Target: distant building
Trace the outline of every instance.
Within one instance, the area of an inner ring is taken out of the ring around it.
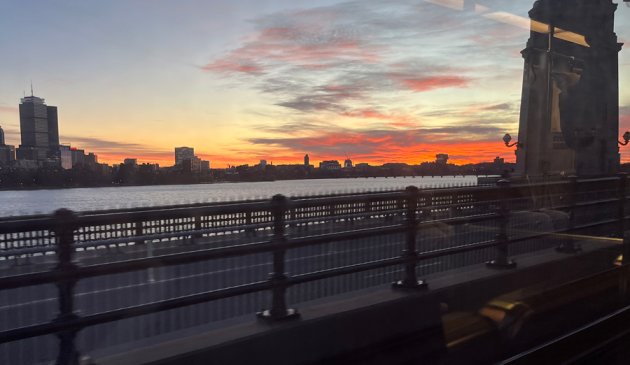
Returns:
[[[181,165],[183,161],[192,159],[195,157],[194,152],[194,148],[188,147],[176,147],[175,150],[175,165]]]
[[[500,167],[504,165],[505,163],[504,158],[500,158],[498,155],[494,160],[493,163],[496,167]]]
[[[72,162],[72,166],[83,165],[85,164],[85,152],[83,149],[71,148]]]
[[[125,158],[123,164],[127,166],[131,166],[134,167],[138,165],[137,163],[137,159],[135,158]]]
[[[341,168],[341,164],[336,160],[326,160],[328,161],[324,161],[320,162],[319,167],[320,169],[327,170],[340,170]]]
[[[72,151],[70,146],[59,145],[59,159],[60,165],[62,169],[72,169],[73,166]]]
[[[47,106],[44,99],[32,95],[22,98],[19,107],[21,138],[21,144],[17,150],[17,155],[18,159],[34,160],[41,161],[51,158],[56,158],[58,153],[59,141],[59,135],[57,109],[55,106]]]
[[[159,164],[145,163],[142,164],[138,166],[140,172],[146,173],[150,173],[154,174],[158,172],[160,167],[159,168]]]
[[[352,168],[353,166],[352,160],[348,159],[347,158],[344,162],[344,168]]]
[[[88,153],[90,154],[86,155],[84,160],[86,165],[88,165],[92,166],[98,164],[98,156],[93,153]]]
[[[20,169],[31,170],[35,170],[39,168],[39,166],[38,161],[25,159],[26,160],[16,160],[15,162],[15,166]]]
[[[5,144],[5,138],[3,129],[0,126],[0,165],[7,165],[12,163],[16,159],[14,146],[8,145]]]
[[[310,165],[310,159],[308,154],[307,153],[304,157],[304,166],[309,167]]]
[[[186,159],[182,161],[181,160],[180,166],[183,171],[188,172],[197,173],[201,171],[201,159],[196,156],[192,156],[194,157]]]
[[[267,161],[265,160],[260,160],[259,164],[258,166],[262,168],[265,168],[267,165]]]
[[[15,147],[10,145],[2,145],[4,146],[0,146],[0,165],[8,165],[15,161],[16,159]]]
[[[209,171],[210,169],[210,161],[202,160],[201,159],[200,166],[201,171]]]
[[[360,169],[366,169],[370,167],[371,166],[367,163],[359,163],[355,165],[355,168]]]
[[[437,154],[436,157],[436,164],[441,165],[447,165],[448,159],[449,159],[449,155],[447,154]]]

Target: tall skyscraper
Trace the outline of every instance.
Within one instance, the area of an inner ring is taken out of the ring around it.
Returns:
[[[180,165],[183,161],[187,160],[191,160],[195,157],[194,152],[194,148],[188,147],[176,147],[175,150],[175,165]]]
[[[308,167],[310,164],[310,159],[308,154],[307,153],[304,157],[304,166]]]
[[[4,146],[5,144],[5,137],[4,132],[1,126],[0,127],[0,146]]]
[[[21,144],[17,151],[18,159],[31,160],[44,160],[51,157],[56,157],[58,153],[59,143],[57,108],[53,106],[47,106],[44,99],[32,95],[22,98],[19,106],[21,137]]]

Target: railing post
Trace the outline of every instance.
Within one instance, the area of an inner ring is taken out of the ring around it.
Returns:
[[[199,232],[202,230],[202,221],[201,214],[195,214],[194,219],[194,228],[196,232],[193,236],[193,240],[191,241],[195,242],[198,239],[202,238],[203,235]]]
[[[285,272],[285,256],[286,250],[282,245],[286,244],[287,240],[285,232],[285,216],[288,206],[288,199],[283,195],[274,195],[271,201],[271,209],[273,217],[273,235],[271,240],[271,244],[276,246],[273,252],[273,271],[269,276],[269,281],[272,286],[272,302],[271,309],[258,312],[257,316],[262,319],[272,321],[285,320],[299,318],[299,314],[295,309],[287,308],[286,301],[286,290],[288,286],[287,276]]]
[[[291,219],[290,227],[293,228],[294,228],[298,225],[295,223],[296,217],[296,212],[295,208],[291,208],[293,209],[290,209],[290,221]]]
[[[57,282],[59,297],[59,313],[57,317],[54,321],[63,323],[77,319],[78,317],[74,310],[74,289],[77,279],[73,274],[77,267],[72,261],[74,250],[74,235],[76,216],[72,211],[65,209],[59,209],[54,214],[54,230],[57,247],[57,253],[58,263],[55,270],[63,275],[64,278]],[[65,330],[56,334],[59,340],[59,353],[56,361],[56,365],[77,365],[79,362],[79,353],[75,343],[76,337],[78,330]]]
[[[408,186],[406,190],[407,209],[406,210],[406,245],[403,251],[402,256],[407,259],[405,266],[405,275],[404,279],[393,283],[392,286],[395,288],[406,289],[421,289],[427,287],[427,283],[417,279],[416,268],[418,254],[416,244],[416,239],[418,227],[417,211],[417,207],[419,195],[419,191],[417,187],[413,186]]]
[[[246,228],[246,233],[250,235],[252,235],[255,233],[255,229],[249,226],[253,225],[252,224],[252,212],[247,210],[245,220],[246,218],[246,226],[247,224],[248,228]]]
[[[568,177],[569,183],[568,200],[569,210],[568,233],[572,232],[575,226],[575,212],[577,200],[577,193],[578,187],[577,176],[573,175]],[[560,244],[556,249],[558,252],[567,253],[574,253],[579,252],[579,248],[575,246],[575,241],[572,235],[568,234],[565,235]]]
[[[496,250],[497,254],[496,259],[487,262],[486,265],[491,268],[504,269],[516,268],[516,262],[509,260],[508,253],[508,244],[509,246],[507,231],[509,216],[509,208],[508,204],[510,183],[509,180],[503,179],[497,182],[498,192],[497,197],[499,201],[499,206],[498,210],[499,216],[499,232],[496,236],[496,244],[497,242]]]
[[[142,236],[143,234],[143,225],[142,221],[139,220],[134,223],[135,227],[135,236],[138,237]],[[135,244],[138,245],[144,244],[144,240],[137,240],[136,239]]]

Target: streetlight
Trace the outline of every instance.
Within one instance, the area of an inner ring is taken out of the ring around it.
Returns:
[[[504,144],[505,142],[506,147],[510,147],[508,148],[515,146],[518,148],[516,149],[524,147],[523,144],[517,141],[511,144],[510,143],[510,142],[512,139],[511,135],[506,133],[503,138]],[[630,140],[630,132],[628,135],[628,136]]]
[[[622,137],[624,141],[625,142],[618,141],[618,144],[622,146],[625,146],[629,143],[630,139],[630,131],[626,131],[623,135]]]

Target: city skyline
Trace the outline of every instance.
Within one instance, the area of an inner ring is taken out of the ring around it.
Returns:
[[[333,1],[284,3],[271,1],[226,4],[190,1],[175,5],[165,2],[114,2],[88,6],[65,0],[58,6],[28,2],[0,3],[0,19],[0,48],[7,57],[0,60],[0,124],[5,130],[7,144],[19,146],[19,117],[17,102],[32,78],[36,93],[58,107],[60,143],[92,151],[105,163],[118,163],[129,157],[166,166],[172,165],[174,146],[193,146],[200,158],[211,161],[214,168],[266,160],[275,163],[300,163],[307,152],[314,162],[350,157],[354,161],[371,163],[404,162],[412,164],[434,160],[436,154],[449,153],[451,163],[491,161],[497,155],[513,163],[515,154],[500,142],[506,131],[516,137],[522,78],[523,59],[519,53],[530,34],[523,22],[532,2],[475,1],[472,10],[461,1],[449,0],[414,1],[372,2]],[[630,128],[630,95],[623,86],[630,81],[630,62],[625,49],[620,52],[620,131]],[[621,43],[630,36],[629,9],[620,5],[616,28]],[[630,158],[622,148],[622,162]],[[35,57],[43,51],[48,57]]]

